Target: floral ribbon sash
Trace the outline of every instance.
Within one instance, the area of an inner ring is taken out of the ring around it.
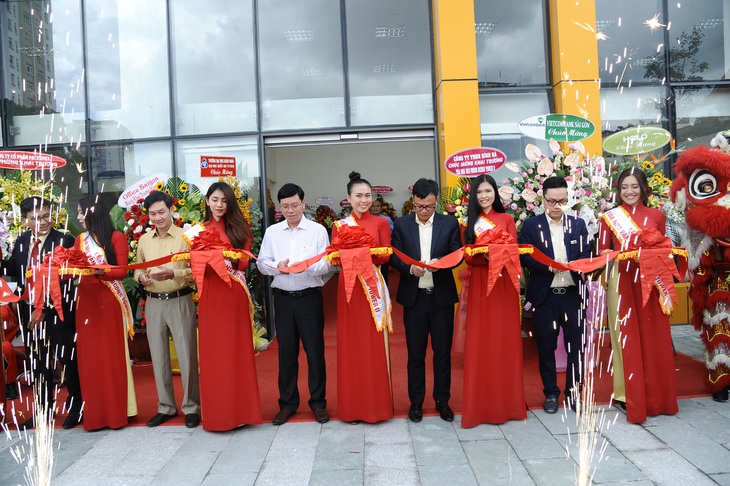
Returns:
[[[101,282],[111,291],[119,304],[122,314],[124,326],[130,337],[134,337],[134,320],[132,314],[131,306],[124,287],[119,280],[114,280],[108,281],[102,280]],[[81,237],[80,244],[81,251],[85,254],[92,265],[106,264],[107,260],[103,248],[100,247],[88,231]]]

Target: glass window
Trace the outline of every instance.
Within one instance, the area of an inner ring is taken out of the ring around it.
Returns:
[[[166,2],[152,2],[145,0],[86,0],[87,36],[89,40],[88,53],[88,69],[91,130],[91,140],[110,140],[165,136],[170,134],[170,116],[169,105]]]
[[[355,0],[346,0],[348,55],[348,68],[351,103],[351,125],[397,124],[402,123],[433,123],[432,58],[430,44],[430,21],[428,3],[421,0],[402,0],[396,3],[389,0],[373,0],[366,2]]]
[[[596,16],[598,40],[598,52],[600,76],[603,83],[626,85],[643,80],[657,82],[661,82],[665,76],[664,47],[664,27],[652,28],[646,23],[656,17],[657,24],[667,24],[661,15],[662,9],[661,0],[651,0],[638,2],[634,0],[596,0]]]
[[[178,176],[188,182],[197,185],[204,194],[211,184],[218,181],[219,176],[207,177],[201,176],[201,157],[235,157],[236,175],[242,186],[249,187],[253,193],[259,194],[259,157],[257,137],[250,137],[238,137],[183,141],[178,142],[176,146],[176,163],[178,170]],[[254,204],[258,204],[257,196],[254,196]]]
[[[108,144],[91,147],[91,170],[93,193],[107,194],[115,200],[128,186],[146,176],[161,173],[172,176],[172,159],[171,144],[168,140],[164,142],[147,142]]]
[[[262,110],[262,126],[265,130],[345,126],[344,105],[344,85],[342,63],[342,41],[339,0],[310,0],[306,2],[292,2],[288,0],[258,0],[258,7]]]
[[[730,61],[727,57],[730,49],[726,48],[725,30],[724,17],[728,7],[728,2],[708,2],[704,0],[691,0],[679,2],[669,2],[670,38],[670,80],[679,82],[686,81],[718,80],[726,78],[726,73],[730,67]]]
[[[179,135],[249,131],[256,131],[256,92],[254,62],[252,0],[239,0],[234,9],[228,0],[209,0],[205,2],[194,0],[176,0],[173,4],[173,41],[175,56],[176,112],[176,130]]]
[[[528,143],[532,143],[542,148],[546,154],[549,147],[547,141],[537,141],[522,134],[517,127],[519,121],[531,116],[551,113],[547,92],[534,92],[532,93],[506,93],[484,94],[480,95],[480,117],[481,123],[482,145],[499,149],[505,153],[508,161],[519,161],[524,159],[524,146]]]
[[[506,2],[502,0],[474,0],[477,52],[478,60],[478,79],[480,87],[521,86],[542,85],[548,84],[547,51],[549,44],[545,27],[545,9],[543,0],[517,0]]]
[[[19,54],[17,60],[8,55],[4,69],[5,96],[8,100],[9,146],[34,145],[56,143],[77,143],[85,139],[85,118],[83,56],[81,33],[81,19],[79,1],[64,1],[56,0],[50,3],[53,13],[53,23],[47,24],[42,34],[27,37],[23,36],[16,39]],[[34,2],[20,2],[19,8],[28,19],[28,27],[37,30],[42,21],[41,12],[36,8],[30,16]],[[25,62],[23,72],[20,66],[20,57]]]
[[[675,88],[676,105],[677,145],[684,148],[700,144],[709,145],[711,139],[719,132],[730,128],[730,87],[709,86],[711,87]]]
[[[602,133],[604,137],[618,131],[635,126],[651,126],[664,127],[667,121],[666,108],[666,88],[659,86],[647,86],[645,87],[638,87],[617,89],[613,88],[605,88],[601,90],[601,109]]]

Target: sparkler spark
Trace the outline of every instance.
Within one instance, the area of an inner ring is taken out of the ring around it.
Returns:
[[[659,19],[660,14],[656,14],[653,18],[649,19],[644,22],[644,25],[647,25],[652,31],[660,27],[664,27],[665,25],[666,24],[661,24],[658,19]]]

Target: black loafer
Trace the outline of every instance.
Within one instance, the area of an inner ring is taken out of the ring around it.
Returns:
[[[544,411],[549,414],[554,414],[556,413],[558,409],[558,405],[557,398],[555,397],[548,397],[544,402],[543,407]]]
[[[723,403],[727,402],[730,398],[730,394],[727,387],[721,391],[713,394],[712,397],[714,401]]]
[[[17,384],[9,384],[7,385],[6,386],[6,400],[13,400],[18,398],[19,396]]]
[[[436,409],[439,413],[441,419],[448,422],[452,422],[454,419],[454,413],[447,402],[436,402]]]
[[[294,413],[288,410],[280,410],[275,416],[273,420],[272,419],[272,424],[278,426],[285,424],[288,420],[293,414]]]
[[[411,404],[408,416],[410,421],[417,423],[422,421],[423,416],[422,413],[422,404]]]
[[[328,412],[323,408],[319,409],[317,409],[313,410],[314,415],[317,422],[323,424],[328,422],[330,417],[329,416]]]
[[[193,413],[189,414],[185,414],[185,426],[188,428],[194,428],[198,426],[200,422],[200,414],[198,413]]]
[[[63,429],[71,429],[75,427],[81,423],[81,416],[76,413],[70,413],[67,417],[62,425]]]
[[[149,427],[156,427],[160,425],[177,416],[179,412],[175,411],[174,414],[170,414],[158,413],[148,421],[146,425]]]

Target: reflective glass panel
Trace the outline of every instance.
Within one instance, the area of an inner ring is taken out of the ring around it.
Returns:
[[[634,0],[596,0],[596,9],[598,48],[600,77],[603,83],[628,85],[632,82],[643,81],[661,82],[665,76],[664,27],[660,25],[668,23],[662,17],[661,0],[647,0],[638,2]],[[656,27],[652,28],[648,22],[655,22]]]
[[[147,142],[108,144],[91,148],[91,160],[93,192],[108,194],[113,198],[117,198],[127,187],[146,176],[161,173],[172,176],[172,155],[170,142]]]
[[[204,159],[219,157],[235,158],[235,177],[239,180],[241,185],[250,188],[250,193],[255,195],[253,204],[258,204],[259,184],[260,171],[257,138],[253,137],[237,137],[182,141],[178,142],[176,146],[176,162],[178,176],[188,182],[197,185],[204,194],[208,187],[219,179],[219,175],[209,175],[200,168]]]
[[[166,136],[170,134],[169,85],[167,42],[166,2],[142,0],[86,0],[86,20],[88,43],[88,69],[91,130],[91,140],[111,140]]]
[[[77,143],[85,139],[85,117],[82,34],[79,0],[55,0],[51,2],[3,2],[0,6],[0,23],[2,27],[3,77],[5,95],[7,99],[9,146],[61,143]]]
[[[305,2],[292,2],[288,0],[261,0],[257,2],[259,32],[262,109],[262,126],[265,130],[345,126],[344,105],[344,87],[342,63],[342,42],[339,0],[309,0]]]
[[[680,2],[669,1],[670,37],[670,80],[679,82],[686,81],[719,80],[726,78],[726,73],[730,67],[730,36],[724,36],[729,24],[725,24],[725,19],[730,20],[730,4],[726,1],[689,0]]]
[[[194,0],[177,0],[171,3],[173,22],[173,43],[175,63],[176,107],[176,130],[178,135],[256,131],[256,93],[254,63],[252,0],[236,1],[235,8],[231,8],[231,2],[226,0],[209,0],[205,2]]]
[[[711,86],[705,87],[679,88],[675,89],[676,105],[677,145],[684,148],[700,144],[709,145],[711,139],[719,132],[730,128],[730,88],[726,87]]]
[[[521,161],[524,157],[524,146],[528,143],[532,143],[547,151],[548,145],[546,141],[539,141],[523,135],[517,128],[519,121],[531,116],[551,113],[548,97],[546,92],[506,93],[484,94],[480,95],[480,110],[482,141],[482,146],[488,146],[501,150],[506,154],[509,161]]]
[[[433,122],[432,63],[428,1],[422,0],[402,0],[396,3],[389,0],[373,0],[366,2],[359,0],[347,0],[346,5],[348,52],[348,64],[352,125],[366,125]]]
[[[548,84],[547,51],[548,42],[545,26],[545,10],[543,0],[515,0],[507,2],[500,0],[474,0],[477,52],[478,60],[478,78],[480,87],[518,86],[543,85]]]
[[[611,88],[602,88],[601,93],[601,109],[602,133],[604,137],[618,131],[635,126],[651,126],[664,127],[666,123],[666,88],[659,86],[648,86],[619,89]]]

